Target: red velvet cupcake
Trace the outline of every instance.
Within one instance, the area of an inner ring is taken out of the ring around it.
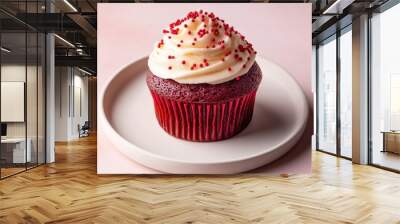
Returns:
[[[245,128],[251,121],[257,89],[261,81],[261,71],[255,60],[256,53],[244,37],[233,28],[212,13],[200,11],[192,11],[184,18],[170,24],[168,29],[163,30],[163,38],[156,45],[148,60],[150,72],[147,77],[147,84],[153,97],[156,117],[161,127],[170,134],[178,138],[193,141],[215,141],[230,138]]]

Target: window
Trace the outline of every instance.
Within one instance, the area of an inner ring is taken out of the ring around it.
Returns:
[[[317,149],[332,153],[336,153],[336,125],[336,79],[337,75],[336,68],[336,38],[332,37],[324,43],[320,44],[318,48],[318,72],[317,70],[318,80],[317,88],[318,94],[318,122],[317,126],[318,130],[317,137]]]
[[[371,123],[370,128],[370,139],[372,143],[370,151],[370,160],[373,164],[396,170],[400,170],[400,65],[399,61],[400,43],[400,32],[398,28],[400,25],[400,5],[397,5],[379,14],[374,14],[371,20],[371,68],[370,119]]]
[[[352,26],[349,25],[318,45],[317,56],[317,145],[317,149],[326,152],[351,159],[352,155]]]
[[[340,37],[340,154],[345,157],[352,158],[352,37],[351,26],[348,26],[342,33]]]
[[[0,11],[0,17],[9,22],[12,26],[5,23],[0,24],[0,45],[1,49],[0,66],[0,87],[1,93],[0,118],[2,137],[0,147],[0,178],[4,178],[37,166],[41,164],[45,163],[45,105],[45,34],[29,26]],[[18,2],[18,3],[18,13],[39,13],[44,12],[40,5],[44,5],[44,1]],[[5,6],[13,2],[1,2],[0,6]]]

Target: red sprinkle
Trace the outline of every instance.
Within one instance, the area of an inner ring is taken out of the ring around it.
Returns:
[[[230,68],[229,66],[228,71],[232,71],[231,66]]]
[[[171,33],[172,34],[177,35],[179,31],[179,28],[178,28],[174,30],[172,28]]]
[[[240,77],[236,77],[237,82],[239,79],[240,81]]]
[[[202,37],[207,33],[205,29],[200,29],[197,34],[200,36],[198,37]]]
[[[186,61],[184,60],[183,59],[182,64],[186,64]]]

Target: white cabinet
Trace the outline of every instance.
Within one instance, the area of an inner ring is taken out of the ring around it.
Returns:
[[[29,137],[25,143],[25,138],[8,138],[6,139],[2,139],[1,141],[2,147],[7,147],[7,151],[8,150],[12,151],[12,163],[20,163],[31,162],[32,160],[32,149],[31,151],[32,146],[32,142],[30,138]],[[27,144],[26,151],[25,150],[25,144]]]

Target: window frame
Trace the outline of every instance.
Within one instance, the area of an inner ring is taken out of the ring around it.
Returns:
[[[372,96],[373,92],[372,83],[372,69],[373,71],[372,63],[373,53],[372,47],[373,43],[372,32],[373,31],[372,24],[372,20],[375,14],[381,14],[395,6],[399,5],[400,1],[398,0],[388,0],[383,4],[378,7],[368,11],[368,33],[367,31],[368,47],[367,62],[368,66],[367,73],[368,91],[367,89],[368,94],[367,98],[368,106],[367,114],[368,120],[367,128],[368,136],[368,144],[367,161],[368,165],[379,168],[385,170],[397,173],[400,173],[400,170],[378,164],[373,162],[373,132],[372,121],[373,117],[372,108]]]
[[[338,30],[335,33],[320,41],[316,45],[316,51],[315,55],[316,65],[315,71],[316,89],[316,133],[316,151],[322,152],[328,154],[349,160],[352,160],[352,158],[347,156],[342,155],[341,144],[341,132],[340,105],[341,101],[340,92],[341,77],[340,56],[340,37],[346,33],[352,31],[352,23],[350,23]],[[319,106],[320,94],[318,90],[320,85],[319,62],[319,52],[318,50],[321,44],[329,42],[331,41],[336,41],[336,102],[336,149],[335,153],[330,152],[319,147],[319,120],[320,122],[319,115]]]

